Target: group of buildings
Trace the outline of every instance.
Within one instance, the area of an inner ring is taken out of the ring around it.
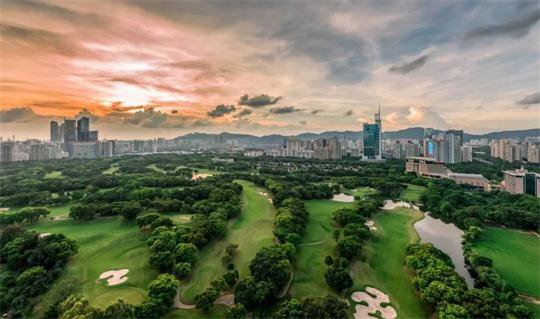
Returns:
[[[540,163],[540,137],[526,137],[524,141],[519,141],[511,139],[495,139],[491,141],[490,148],[491,156],[510,162],[520,162],[524,160],[530,163]]]
[[[444,163],[428,157],[408,157],[406,164],[406,171],[428,178],[445,178],[450,179],[459,184],[465,184],[483,191],[489,191],[501,189],[513,194],[527,194],[540,197],[540,174],[528,171],[524,169],[519,169],[507,171],[503,171],[503,181],[499,184],[494,183],[489,180],[480,174],[455,173],[445,167]]]

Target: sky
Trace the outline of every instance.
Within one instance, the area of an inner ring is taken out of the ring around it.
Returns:
[[[415,126],[461,129],[473,133],[540,127],[540,1],[254,1],[171,1],[58,1],[2,0],[0,4],[0,137],[15,134],[17,138],[48,138],[50,120],[90,116],[92,129],[99,129],[100,138],[140,138],[173,137],[192,132],[234,132],[258,135],[277,133],[288,134],[334,130],[361,130],[363,122],[371,121],[380,103],[385,132]]]

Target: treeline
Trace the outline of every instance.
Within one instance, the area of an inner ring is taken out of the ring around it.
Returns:
[[[421,298],[434,307],[438,318],[530,318],[531,314],[529,310],[516,296],[512,289],[492,278],[487,279],[486,285],[480,284],[473,289],[468,289],[464,280],[455,272],[454,267],[450,258],[431,244],[410,244],[406,250],[406,265],[416,273],[413,282],[414,287],[420,294]]]
[[[332,217],[334,222],[341,227],[334,230],[333,237],[336,242],[336,247],[334,256],[325,256],[325,262],[328,268],[325,274],[325,279],[330,288],[339,293],[353,286],[353,282],[348,270],[350,263],[359,257],[365,241],[371,237],[370,229],[364,224],[378,209],[382,205],[382,201],[374,198],[368,198],[354,204],[354,206],[341,208],[333,212]]]
[[[505,192],[471,192],[456,184],[452,180],[443,179],[432,181],[425,192],[419,197],[425,211],[429,211],[432,216],[455,223],[460,228],[466,230],[471,226],[480,226],[484,224],[498,226],[503,226],[531,230],[537,230],[540,226],[540,200],[534,196],[519,194],[512,194]]]
[[[6,212],[0,214],[0,226],[4,226],[17,224],[24,223],[36,223],[40,217],[44,217],[48,216],[51,212],[48,208],[44,207],[26,207],[14,213]]]
[[[23,317],[26,312],[33,304],[35,298],[45,292],[61,272],[69,257],[77,253],[78,246],[74,240],[68,238],[62,234],[49,234],[45,236],[33,231],[28,231],[17,225],[11,225],[4,228],[0,235],[0,263],[2,267],[2,274],[0,278],[0,309],[10,317]]]

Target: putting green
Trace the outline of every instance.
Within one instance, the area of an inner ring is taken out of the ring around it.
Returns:
[[[540,238],[536,235],[524,233],[517,230],[487,227],[484,233],[479,240],[475,242],[475,248],[480,255],[493,259],[493,268],[511,285],[518,290],[526,294],[536,297],[540,297]]]
[[[268,192],[267,190],[257,187],[252,183],[245,181],[235,181],[243,186],[242,199],[242,211],[239,217],[229,223],[228,232],[226,238],[211,243],[202,249],[199,260],[195,265],[191,275],[181,286],[181,290],[182,300],[187,303],[192,303],[196,295],[204,291],[210,284],[210,282],[222,276],[224,272],[224,268],[221,262],[221,258],[224,254],[225,248],[228,243],[238,244],[237,255],[234,261],[240,273],[240,277],[246,277],[249,273],[248,267],[250,262],[258,250],[264,246],[271,245],[274,239],[273,231],[273,220],[275,213],[273,205],[269,202],[267,197],[261,195],[257,192]]]
[[[409,202],[418,202],[421,194],[425,191],[426,187],[421,186],[412,184],[405,184],[407,187],[403,192],[401,196],[402,199]]]
[[[56,221],[46,221],[38,223],[31,228],[42,233],[62,233],[78,242],[79,246],[79,253],[71,258],[62,274],[34,308],[32,317],[41,317],[49,305],[53,304],[64,290],[73,289],[72,293],[79,293],[88,298],[96,305],[103,308],[120,297],[133,304],[141,302],[146,296],[146,287],[158,274],[149,264],[149,251],[146,244],[148,234],[140,232],[134,222],[126,222],[121,217],[97,218],[87,222],[79,222],[71,219]],[[108,286],[105,281],[96,281],[102,272],[124,268],[129,269],[128,278],[126,282],[116,286]]]
[[[429,318],[428,313],[416,295],[411,280],[410,275],[404,265],[406,244],[418,241],[418,237],[413,227],[414,222],[422,218],[422,214],[414,210],[403,208],[397,208],[390,211],[377,213],[374,218],[376,230],[372,239],[367,242],[363,249],[363,255],[365,255],[365,261],[356,261],[352,266],[352,275],[354,283],[354,289],[362,289],[366,286],[374,287],[389,295],[391,304],[397,312],[399,318]]]
[[[293,297],[300,298],[310,296],[324,296],[330,291],[324,277],[327,267],[325,263],[325,257],[333,254],[335,246],[335,242],[332,235],[334,229],[332,217],[332,213],[337,209],[353,205],[353,203],[340,202],[329,200],[312,200],[304,202],[309,213],[309,218],[303,238],[303,243],[298,252],[294,273],[294,277],[290,292]]]

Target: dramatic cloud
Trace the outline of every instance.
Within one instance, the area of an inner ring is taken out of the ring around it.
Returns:
[[[207,112],[207,115],[211,117],[216,118],[221,117],[227,114],[234,112],[236,109],[237,108],[233,105],[226,105],[222,104],[217,106],[211,111]]]
[[[520,105],[524,107],[525,108],[529,107],[530,105],[539,104],[540,104],[540,92],[537,92],[526,95],[523,99],[522,99],[516,102],[517,105]]]
[[[236,118],[241,118],[248,115],[252,114],[252,111],[249,109],[242,109],[242,110],[233,116]]]
[[[351,109],[347,110],[344,114],[346,116],[352,116],[354,113],[355,112]]]
[[[124,114],[119,116],[124,118],[124,124],[139,126],[143,128],[162,128],[166,129],[177,128],[196,127],[208,125],[210,122],[195,119],[195,118],[179,115],[169,115],[160,111],[156,111],[155,109],[150,107],[142,111],[138,111],[128,115]]]
[[[19,47],[25,50],[38,50],[42,52],[46,52],[69,56],[74,56],[80,51],[78,47],[61,35],[57,33],[46,30],[25,27],[5,24],[0,24],[0,35],[8,44],[6,45],[13,47]]]
[[[296,108],[293,106],[286,106],[282,107],[278,107],[272,108],[269,110],[269,113],[276,114],[285,114],[298,112],[302,110],[303,109]]]
[[[466,39],[473,39],[483,37],[508,36],[513,37],[521,37],[527,35],[535,24],[540,20],[540,9],[536,9],[528,14],[520,16],[503,23],[481,26],[471,30],[465,36]]]
[[[408,109],[396,112],[391,112],[384,118],[385,122],[392,125],[404,123],[408,126],[417,126],[432,127],[436,128],[443,129],[449,128],[449,125],[445,119],[438,114],[438,112],[431,107],[409,107]]]
[[[15,108],[4,110],[0,110],[0,123],[23,122],[27,122],[35,118],[35,115],[31,108],[27,107],[22,107],[20,108]]]
[[[239,105],[243,105],[252,107],[256,108],[263,107],[269,105],[275,104],[282,98],[280,97],[272,97],[268,95],[264,94],[257,96],[252,97],[250,98],[248,94],[241,96],[241,97],[238,103]]]
[[[407,62],[397,66],[394,66],[390,67],[389,72],[404,74],[410,73],[411,72],[423,66],[427,61],[429,56],[428,55],[424,55],[410,62]]]

